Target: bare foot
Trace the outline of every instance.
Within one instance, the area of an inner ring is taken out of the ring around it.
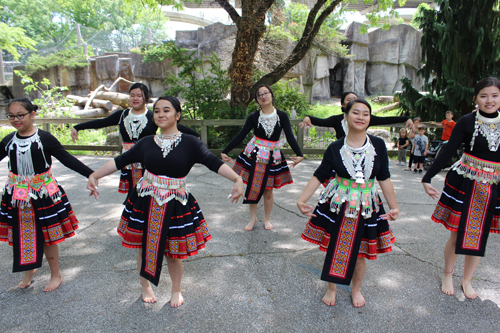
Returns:
[[[264,221],[265,226],[265,230],[269,230],[273,229],[273,226],[270,221]]]
[[[453,276],[452,275],[453,271],[449,272],[443,272],[442,283],[442,289],[441,287],[442,292],[448,295],[454,295],[453,278],[452,280]]]
[[[146,284],[141,284],[142,288],[142,298],[143,302],[148,303],[156,303],[157,301],[157,300],[151,287],[149,283],[149,282]]]
[[[51,276],[51,278],[48,283],[43,290],[45,292],[49,292],[54,290],[57,289],[62,282],[62,277],[59,275],[55,276]]]
[[[474,299],[478,296],[476,292],[473,288],[471,284],[471,282],[465,283],[464,284],[463,280],[461,285],[465,296],[466,297],[469,299]]]
[[[32,269],[34,270],[25,271],[25,274],[23,279],[18,285],[18,286],[20,289],[24,289],[30,286],[31,284],[32,279],[37,269]]]
[[[170,305],[172,308],[176,308],[180,306],[184,303],[184,300],[181,294],[181,292],[172,292],[171,300],[170,301]]]
[[[250,221],[245,228],[246,231],[250,231],[253,230],[254,226],[257,221],[257,219],[253,220],[250,220]]]
[[[352,292],[352,300],[353,306],[358,308],[363,306],[367,303],[361,293],[361,291],[356,291],[358,292]]]
[[[326,293],[322,300],[324,304],[328,305],[329,306],[333,306],[335,305],[336,297],[336,284],[332,283],[330,283],[329,282],[327,291]]]

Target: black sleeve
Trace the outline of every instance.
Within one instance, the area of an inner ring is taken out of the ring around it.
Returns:
[[[222,153],[226,154],[232,150],[234,148],[241,143],[248,133],[254,128],[253,117],[255,117],[255,112],[254,112],[247,118],[245,123],[242,129],[224,149]]]
[[[422,179],[422,183],[431,183],[431,179],[440,171],[445,167],[447,163],[453,156],[464,140],[465,136],[466,117],[462,117],[456,124],[453,130],[450,138],[447,144],[443,147]]]
[[[195,136],[199,138],[200,136],[200,134],[194,130],[188,127],[178,123],[177,126],[178,130],[183,133]]]
[[[96,129],[114,126],[118,125],[122,114],[125,111],[124,110],[118,111],[117,111],[105,118],[98,119],[78,124],[73,127],[78,131],[88,129]]]
[[[144,162],[140,159],[142,159],[141,151],[145,151],[143,150],[148,148],[146,147],[142,147],[142,144],[139,143],[143,142],[143,143],[149,138],[147,137],[144,138],[139,140],[132,148],[125,152],[114,158],[116,167],[119,170],[130,164],[138,162]]]
[[[342,120],[344,116],[342,115],[335,115],[328,118],[324,119],[311,116],[307,116],[310,118],[312,124],[316,126],[325,127],[335,127],[338,122]]]
[[[0,142],[0,161],[4,159],[8,154],[8,153],[6,150],[7,143],[9,142],[16,133],[17,132],[13,132],[4,137]]]
[[[218,172],[219,168],[224,164],[218,157],[211,153],[205,145],[200,140],[196,140],[196,147],[195,152],[196,162],[204,165],[212,171]]]
[[[56,138],[51,134],[47,132],[43,132],[39,130],[39,134],[45,147],[49,153],[60,161],[63,165],[87,178],[93,173],[93,170],[88,167],[75,157],[67,152]]]
[[[370,137],[375,148],[377,156],[375,158],[380,162],[380,167],[376,177],[377,181],[382,181],[390,178],[389,163],[388,155],[387,150],[385,143],[382,139],[375,137]]]
[[[316,170],[313,175],[322,183],[329,179],[332,175],[334,157],[333,154],[333,146],[331,146],[335,143],[331,143],[325,152],[323,159],[320,165]]]
[[[302,157],[303,155],[297,141],[296,140],[294,136],[293,130],[292,130],[290,121],[286,113],[282,112],[280,116],[281,125],[285,133],[287,141],[297,156],[301,156]]]
[[[376,126],[393,124],[400,123],[405,123],[409,118],[410,117],[403,116],[383,117],[372,115],[370,118],[370,122],[369,126]]]

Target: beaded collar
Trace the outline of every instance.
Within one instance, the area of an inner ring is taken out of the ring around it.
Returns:
[[[261,109],[259,116],[257,128],[260,125],[264,130],[267,137],[269,138],[273,135],[274,129],[277,123],[279,124],[279,117],[278,117],[276,109],[274,109],[274,111],[270,114],[264,114]]]
[[[480,133],[487,139],[488,143],[488,147],[490,151],[496,152],[500,144],[500,115],[497,111],[497,116],[493,118],[488,118],[482,115],[481,111],[477,111],[475,119],[474,132],[471,141],[470,146],[472,151],[475,140],[479,133]]]

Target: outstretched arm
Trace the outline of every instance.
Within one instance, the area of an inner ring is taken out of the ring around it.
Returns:
[[[96,171],[92,173],[89,177],[87,187],[91,192],[89,196],[94,195],[95,199],[97,199],[99,194],[97,184],[98,186],[98,180],[118,170],[116,166],[115,161],[114,159],[113,159],[109,161]]]
[[[240,176],[233,171],[230,167],[225,164],[222,164],[218,171],[218,175],[219,174],[235,183],[232,191],[229,197],[230,198],[232,198],[230,202],[238,202],[239,197],[243,195],[243,182],[241,176]]]
[[[390,177],[384,180],[379,182],[382,192],[388,204],[390,209],[388,213],[381,215],[382,219],[395,220],[398,216],[399,212],[399,208],[397,202],[395,192]]]
[[[317,216],[313,214],[314,207],[307,205],[307,202],[314,193],[321,183],[317,177],[313,176],[304,189],[302,193],[297,202],[297,205],[302,214],[308,216],[314,217]]]

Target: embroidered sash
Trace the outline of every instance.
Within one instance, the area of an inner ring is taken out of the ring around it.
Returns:
[[[178,200],[182,205],[186,205],[189,196],[189,192],[185,183],[185,177],[181,178],[172,178],[164,176],[158,176],[146,170],[143,177],[139,181],[137,184],[137,188],[138,196],[144,197],[147,196],[152,196],[157,202],[161,206],[173,199]]]
[[[458,174],[470,179],[485,183],[496,184],[500,182],[500,162],[493,162],[481,159],[478,158],[466,153],[464,153],[461,158],[452,167]]]
[[[33,207],[29,206],[22,207],[17,207],[18,221],[17,225],[12,229],[13,235],[12,239],[13,243],[14,257],[13,272],[25,271],[41,267],[43,256],[43,237],[39,228],[37,228]]]
[[[11,203],[13,207],[31,207],[30,199],[34,199],[35,200],[44,196],[50,196],[54,202],[61,200],[61,193],[57,183],[52,174],[51,167],[49,170],[44,173],[32,176],[22,176],[9,172],[8,180],[5,189],[8,193],[12,195],[12,199]]]
[[[486,183],[474,181],[471,189],[466,191],[469,196],[465,198],[464,203],[468,203],[467,211],[462,213],[460,219],[457,235],[457,240],[455,254],[461,254],[479,256],[484,256],[486,244],[494,214],[497,195],[497,187],[487,182]]]
[[[123,153],[131,149],[135,144],[134,142],[128,143],[122,142],[122,153]],[[137,162],[132,164],[131,164],[124,167],[124,169],[129,169],[127,170],[134,169],[142,169],[142,167],[141,163]]]
[[[374,179],[369,180],[365,183],[361,184],[352,179],[344,178],[338,176],[331,179],[318,198],[318,202],[322,204],[330,200],[330,210],[338,214],[339,213],[343,203],[346,203],[345,216],[349,218],[355,218],[359,216],[360,210],[362,218],[371,218],[373,211],[373,205],[378,210],[379,198],[375,184]]]
[[[333,227],[330,241],[324,263],[321,279],[329,282],[348,285],[352,278],[358,255],[364,229],[364,225],[365,219],[361,218],[359,214],[354,217],[348,217],[345,213],[338,215]],[[346,203],[345,212],[350,209]]]
[[[258,203],[263,194],[267,183],[269,171],[269,164],[265,164],[256,162],[251,168],[249,173],[248,180],[248,184],[245,193],[245,198],[243,202],[245,204],[254,204]]]
[[[281,161],[280,141],[270,141],[259,138],[254,136],[250,142],[248,143],[243,152],[246,156],[250,157],[252,153],[257,149],[256,154],[257,152],[256,161],[259,163],[268,164],[271,156],[273,157],[274,164],[279,164],[282,160]]]

